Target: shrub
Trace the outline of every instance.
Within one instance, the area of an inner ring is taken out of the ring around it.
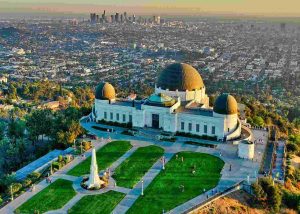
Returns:
[[[33,172],[29,174],[28,173],[27,178],[28,178],[32,180],[32,182],[34,182],[38,180],[40,178],[41,174],[38,172]]]
[[[122,123],[110,121],[106,121],[103,119],[96,122],[98,123],[107,125],[116,126],[127,128],[132,128],[132,123],[128,122],[130,123]]]
[[[22,188],[22,184],[18,183],[15,183],[11,184],[12,185],[8,188],[8,192],[10,195],[12,190],[12,193],[16,193],[17,192]]]
[[[8,175],[1,176],[0,183],[0,192],[5,192],[5,191],[7,188],[8,187],[13,183],[17,181],[16,180],[14,174],[6,174]]]
[[[0,195],[0,206],[3,202],[3,200]]]
[[[62,162],[63,161],[63,157],[64,156],[60,155],[58,157],[58,162]]]
[[[293,192],[284,191],[283,194],[282,198],[282,202],[289,208],[296,209],[294,210],[300,211],[299,209],[300,207],[299,208],[300,200],[300,194],[292,193]]]
[[[52,162],[52,169],[57,170],[59,170],[61,167],[61,163],[60,163],[56,161],[54,162]]]
[[[23,181],[22,185],[24,188],[29,187],[32,183],[31,179],[27,178]]]
[[[287,143],[286,147],[288,152],[293,152],[293,153],[298,151],[299,150],[298,145],[297,145],[293,143]]]
[[[83,145],[83,149],[86,151],[88,151],[91,147],[91,142],[89,141],[85,141],[81,144]]]
[[[217,136],[213,136],[203,135],[202,136],[189,133],[183,132],[176,132],[176,134],[174,135],[179,136],[187,137],[191,138],[202,139],[208,140],[215,141],[217,140]]]

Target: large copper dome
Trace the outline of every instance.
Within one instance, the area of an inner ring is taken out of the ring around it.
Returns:
[[[101,83],[97,86],[96,91],[96,96],[95,94],[96,99],[109,100],[115,99],[115,91],[114,87],[110,84],[106,82],[102,82],[104,83]]]
[[[223,93],[217,98],[214,104],[213,111],[219,114],[223,114],[227,115],[236,114],[238,113],[238,107],[236,99],[232,96],[226,93]]]
[[[177,91],[175,90],[184,91],[188,90],[190,91],[203,88],[204,84],[202,79],[199,73],[196,69],[189,65],[184,63],[175,63],[166,67],[160,74],[157,81],[157,87],[159,87],[165,90],[168,89],[172,91]]]

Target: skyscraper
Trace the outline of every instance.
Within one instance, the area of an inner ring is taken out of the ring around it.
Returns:
[[[115,22],[119,22],[119,13],[116,13],[115,16]]]
[[[91,13],[90,16],[90,21],[91,23],[95,23],[96,21],[96,14],[95,13]]]
[[[127,12],[124,12],[124,20],[126,23],[127,19]]]
[[[111,15],[111,23],[115,22],[114,21],[114,15]]]

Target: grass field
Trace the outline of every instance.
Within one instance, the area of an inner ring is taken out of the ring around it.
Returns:
[[[175,155],[166,165],[166,169],[160,172],[159,174],[146,189],[144,192],[144,196],[140,196],[132,207],[128,211],[129,214],[134,213],[134,214],[149,213],[153,214],[158,213],[162,213],[163,210],[168,211],[185,202],[203,193],[203,189],[209,190],[217,185],[220,178],[220,173],[225,163],[220,159],[214,156],[208,154],[189,152],[179,152],[177,160]],[[192,174],[192,171],[195,166],[195,174]],[[183,156],[184,162],[180,161]],[[182,187],[179,186],[184,185],[184,192]]]
[[[16,209],[15,213],[30,214],[35,213],[35,211],[39,213],[43,213],[52,210],[60,209],[61,208],[71,199],[76,195],[76,193],[72,187],[72,182],[67,180],[59,179],[58,179],[40,192],[33,196],[33,197]]]
[[[68,212],[70,214],[107,214],[111,213],[117,204],[124,198],[125,194],[123,193],[113,191],[109,191],[109,192],[103,194],[97,195],[93,195],[85,196],[74,205]]]
[[[130,149],[132,148],[132,146],[129,141],[116,141],[109,143],[98,150],[96,154],[97,156],[97,162],[99,170],[99,171],[105,169],[118,159]],[[90,172],[91,157],[87,158],[87,159],[76,166],[67,173],[68,175],[79,176],[87,174],[91,173]]]
[[[159,158],[163,156],[165,150],[160,147],[156,146],[146,146],[148,147],[143,147],[139,148],[116,169],[113,175],[113,177],[116,181],[118,186],[126,187],[129,188],[133,188],[140,180],[143,176],[152,166]]]

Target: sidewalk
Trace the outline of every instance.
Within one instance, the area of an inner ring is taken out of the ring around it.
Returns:
[[[117,205],[112,213],[121,214],[126,213],[127,211],[134,203],[141,194],[141,189],[142,185],[140,181],[125,197],[121,202]],[[159,173],[162,169],[162,164],[160,160],[158,160],[150,169],[144,176],[142,179],[144,182],[144,191],[147,187],[152,181]],[[166,162],[166,163],[173,157],[174,153],[166,153],[164,154]]]
[[[36,194],[51,184],[47,183],[45,179],[39,183],[35,185],[35,191],[33,192],[28,191],[21,195],[11,202],[2,208],[0,209],[0,213],[2,214],[3,213],[8,214],[13,213],[13,211]],[[77,156],[74,160],[52,175],[53,182],[58,179],[61,178],[73,181],[76,177],[72,176],[65,175],[67,171],[68,171],[74,167],[79,163],[85,160],[81,156]],[[94,143],[97,150],[103,146],[107,143],[101,142],[96,142],[98,143]],[[85,152],[85,156],[88,157],[92,154],[90,149],[89,151]]]

